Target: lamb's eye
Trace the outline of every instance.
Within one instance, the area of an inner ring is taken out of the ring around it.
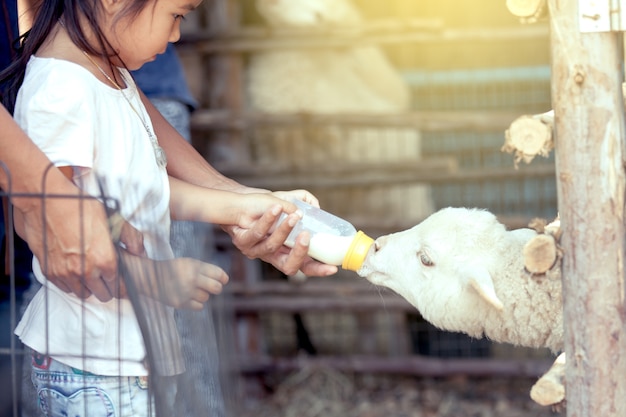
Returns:
[[[429,267],[433,266],[434,264],[433,262],[427,254],[423,252],[419,252],[418,255],[421,262],[424,266]]]

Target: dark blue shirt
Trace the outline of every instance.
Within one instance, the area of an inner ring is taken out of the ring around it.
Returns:
[[[14,47],[18,41],[17,0],[3,0],[0,4],[0,71],[4,70],[12,61],[16,56],[16,51]],[[16,282],[15,287],[18,297],[22,291],[26,289],[30,283],[30,272],[32,268],[32,254],[28,248],[27,244],[13,232],[14,238],[14,261]],[[5,227],[4,214],[1,206],[0,209],[0,240],[1,244],[0,255],[0,301],[8,299],[10,288],[9,279],[5,274],[6,247],[7,241],[5,234]],[[3,158],[0,154],[0,160]]]
[[[174,45],[169,43],[165,53],[157,56],[156,60],[145,64],[138,70],[132,72],[138,86],[146,95],[149,99],[156,98],[177,100],[188,105],[191,111],[197,108],[198,104],[190,92],[186,81],[183,67],[177,54]]]
[[[17,40],[18,34],[17,7],[17,0],[3,0],[0,6],[0,71],[7,67],[15,56],[15,52],[13,46]]]

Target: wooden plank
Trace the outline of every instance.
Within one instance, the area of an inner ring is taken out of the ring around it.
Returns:
[[[400,23],[385,30],[371,30],[367,24],[350,28],[290,29],[272,30],[265,28],[242,28],[236,32],[223,32],[215,31],[186,34],[179,42],[180,47],[193,47],[200,53],[248,52],[255,51],[287,49],[340,48],[370,45],[379,45],[405,43],[426,44],[438,42],[501,42],[505,40],[517,41],[521,39],[548,39],[549,33],[547,25],[522,26],[491,28],[466,28],[424,29],[407,28]]]
[[[519,111],[420,111],[383,115],[361,114],[287,114],[283,115],[256,113],[235,113],[226,111],[202,110],[193,113],[191,123],[192,129],[197,132],[220,130],[238,130],[253,129],[257,127],[289,127],[326,126],[400,128],[413,128],[426,132],[473,131],[487,131],[502,130],[504,138],[504,131],[519,115]]]
[[[225,175],[247,186],[271,189],[292,189],[316,187],[349,187],[362,185],[414,183],[422,181],[433,181],[442,175],[450,175],[456,171],[456,162],[451,158],[432,158],[409,163],[405,162],[382,164],[333,164],[308,166],[301,170],[273,166],[251,166],[235,167],[216,164],[216,168]]]
[[[397,295],[389,293],[378,293],[374,291],[371,295],[356,297],[342,297],[298,296],[260,295],[252,297],[237,297],[224,302],[228,307],[241,314],[268,312],[316,312],[339,311],[357,313],[371,312],[373,310],[378,310],[416,312],[415,308],[404,299]]]
[[[266,39],[270,37],[303,37],[308,38],[312,37],[347,36],[361,36],[369,34],[392,33],[404,33],[408,31],[441,31],[444,27],[443,20],[436,18],[393,18],[391,19],[373,19],[348,25],[325,25],[321,23],[317,25],[304,28],[292,27],[279,28],[257,25],[249,25],[233,30],[214,27],[207,30],[196,30],[183,33],[179,42],[185,44],[208,40],[259,39]]]
[[[262,281],[250,284],[238,282],[230,282],[224,289],[235,296],[246,296],[246,297],[270,294],[288,296],[293,296],[301,294],[307,294],[311,296],[329,295],[333,295],[337,297],[361,296],[365,293],[377,292],[374,285],[363,279],[356,279],[352,281],[338,280],[334,278],[329,278],[311,279],[301,283],[294,283],[286,281]]]
[[[265,167],[248,167],[243,169],[223,166],[216,164],[216,168],[225,175],[247,186],[271,189],[288,189],[334,187],[349,187],[367,185],[390,185],[418,183],[422,182],[431,184],[452,183],[466,183],[484,180],[502,180],[506,179],[548,177],[554,176],[555,169],[553,164],[538,164],[532,167],[525,167],[518,170],[512,168],[498,168],[451,171],[442,168],[419,161],[409,166],[397,163],[381,166],[367,170],[357,170],[343,174],[318,172],[316,167],[309,167],[308,172],[296,172],[286,169],[279,171],[264,173]]]
[[[553,361],[540,359],[482,359],[478,358],[464,359],[444,359],[414,355],[399,357],[388,357],[359,355],[341,356],[335,356],[284,358],[272,358],[265,356],[259,356],[255,357],[247,356],[240,357],[238,361],[239,369],[242,373],[247,374],[273,372],[286,372],[295,371],[307,368],[328,368],[348,372],[381,373],[404,375],[438,377],[461,375],[480,377],[540,377],[550,366]]]
[[[442,173],[454,173],[458,172],[458,165],[456,159],[452,157],[433,157],[431,158],[424,158],[417,161],[369,162],[347,162],[339,164],[326,164],[312,163],[306,166],[293,166],[285,167],[279,163],[265,166],[235,165],[229,165],[223,164],[219,165],[220,169],[226,174],[241,177],[249,177],[265,175],[270,176],[293,175],[304,174],[318,176],[341,176],[362,175],[370,171],[380,174],[384,172],[389,173],[409,171],[418,172],[422,170],[427,171],[436,171]]]
[[[563,233],[560,244],[563,249],[563,283],[565,350],[567,357],[566,384],[567,416],[614,417],[626,415],[626,328],[624,271],[626,244],[626,232],[624,224],[624,199],[626,188],[624,165],[624,112],[622,92],[623,62],[621,50],[622,33],[579,33],[578,7],[584,0],[550,0],[552,68],[552,93],[555,116],[556,150],[559,209]]]

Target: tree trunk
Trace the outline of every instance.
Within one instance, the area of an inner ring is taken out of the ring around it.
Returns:
[[[614,417],[626,415],[626,346],[624,299],[624,257],[625,243],[624,210],[625,177],[624,166],[624,122],[623,118],[621,33],[614,32],[594,33],[580,33],[578,23],[578,0],[550,0],[552,67],[552,97],[555,116],[556,152],[556,167],[560,215],[563,232],[561,243],[564,253],[562,272],[565,326],[565,350],[567,354],[566,393],[568,417]]]

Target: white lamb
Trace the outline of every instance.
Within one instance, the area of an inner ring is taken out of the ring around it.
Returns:
[[[462,332],[477,338],[485,336],[492,340],[530,347],[547,347],[556,352],[563,348],[563,328],[560,268],[558,264],[545,274],[533,275],[525,270],[522,253],[525,244],[538,233],[530,229],[506,230],[493,214],[483,210],[460,208],[444,208],[411,229],[381,237],[376,240],[358,274],[373,283],[392,289],[416,307],[425,319],[441,329]]]
[[[537,242],[537,232],[530,229],[506,230],[493,214],[483,210],[460,208],[447,208],[434,213],[421,223],[411,229],[381,237],[376,240],[358,274],[373,283],[392,289],[416,307],[425,319],[441,329],[462,332],[477,338],[486,337],[495,341],[530,347],[548,347],[555,353],[563,349],[563,327],[561,274],[559,261],[540,274],[531,274],[525,267],[523,252],[530,247],[529,241]],[[535,383],[530,392],[531,399],[542,405],[561,405],[565,397],[564,375],[565,369],[565,353],[561,353],[550,370]]]

